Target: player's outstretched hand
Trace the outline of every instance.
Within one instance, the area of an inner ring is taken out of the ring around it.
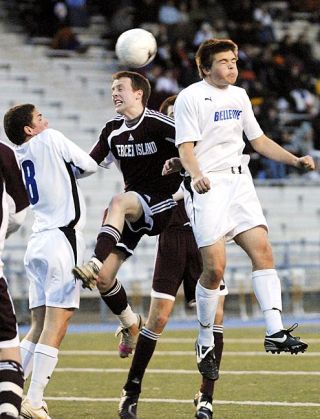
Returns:
[[[193,186],[196,192],[200,194],[201,194],[205,193],[209,191],[211,187],[210,186],[210,180],[206,177],[202,175],[197,177],[196,177],[192,179]]]
[[[181,158],[176,157],[174,158],[172,158],[165,161],[162,171],[162,175],[164,176],[173,173],[178,172],[182,169],[182,165],[180,159]]]
[[[298,167],[304,168],[305,169],[309,171],[315,170],[315,163],[312,157],[308,155],[306,156],[305,156],[298,158]]]

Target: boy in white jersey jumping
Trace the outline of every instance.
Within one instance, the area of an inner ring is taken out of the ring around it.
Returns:
[[[203,260],[203,270],[196,288],[196,297],[199,326],[199,335],[196,345],[197,361],[199,370],[202,375],[214,379],[218,379],[218,372],[214,358],[214,343],[212,328],[219,296],[219,285],[224,273],[226,261],[225,242],[232,239],[243,248],[252,261],[252,277],[254,291],[264,315],[266,326],[265,349],[272,352],[304,352],[308,345],[289,334],[293,328],[284,330],[281,318],[281,285],[274,266],[271,246],[269,242],[267,224],[255,191],[251,176],[247,167],[248,157],[242,154],[244,146],[243,133],[244,131],[254,150],[266,157],[296,167],[313,170],[315,166],[312,158],[308,156],[298,158],[264,135],[254,115],[249,98],[244,89],[234,86],[238,75],[237,64],[238,46],[230,40],[211,39],[202,43],[196,54],[196,62],[202,80],[189,86],[180,93],[175,104],[176,140],[182,164],[190,176],[186,183],[185,204]]]
[[[58,131],[48,128],[48,122],[32,104],[24,104],[12,108],[5,114],[4,121],[5,131],[10,141],[17,145],[16,152],[23,174],[23,178],[34,215],[33,233],[29,241],[25,257],[25,266],[29,282],[29,306],[31,310],[31,328],[21,343],[22,364],[26,379],[32,370],[31,381],[26,399],[22,402],[21,413],[23,418],[49,419],[47,406],[43,399],[44,390],[58,361],[58,351],[67,329],[68,323],[76,308],[79,308],[79,281],[76,281],[70,271],[76,262],[82,262],[85,246],[81,231],[85,222],[85,203],[75,177],[86,176],[97,171],[97,165],[91,157]]]

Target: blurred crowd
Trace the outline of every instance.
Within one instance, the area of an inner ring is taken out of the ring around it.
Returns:
[[[81,47],[73,31],[73,27],[85,27],[89,25],[91,13],[105,16],[106,28],[103,38],[107,40],[109,48],[113,49],[117,38],[123,31],[136,27],[142,27],[151,31],[157,39],[158,51],[156,59],[142,70],[152,83],[153,91],[149,106],[156,110],[164,98],[200,79],[194,61],[194,54],[201,42],[211,37],[230,38],[239,45],[239,78],[237,84],[246,89],[251,99],[256,116],[266,134],[286,148],[299,155],[311,153],[320,161],[320,0],[261,1],[255,0],[107,0],[41,0],[30,15],[25,11],[23,19],[26,30],[30,36],[53,36],[52,47],[76,49]],[[251,169],[256,178],[284,178],[299,175],[296,171],[262,158],[252,153]],[[67,46],[58,43],[59,31],[65,31],[60,38],[70,40]],[[297,20],[306,24],[297,26],[297,31],[292,30]]]

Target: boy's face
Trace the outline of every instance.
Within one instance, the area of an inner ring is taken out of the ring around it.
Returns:
[[[28,136],[32,137],[40,133],[46,129],[48,128],[48,122],[46,118],[41,114],[37,108],[35,108],[32,114],[32,122],[30,126],[28,126],[24,127],[25,131]]]
[[[214,55],[213,60],[212,67],[208,70],[204,70],[206,75],[205,80],[210,84],[215,86],[219,88],[223,88],[229,86],[227,85],[232,85],[236,82],[238,74],[237,63],[237,56],[230,50],[221,52]]]
[[[115,108],[116,112],[126,116],[129,111],[137,106],[141,106],[142,98],[142,90],[134,91],[132,87],[131,79],[127,77],[121,77],[121,78],[114,80],[112,86],[112,98]]]

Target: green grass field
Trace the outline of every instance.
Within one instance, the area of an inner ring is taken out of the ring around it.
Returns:
[[[320,418],[320,342],[319,327],[306,325],[299,327],[301,338],[311,344],[307,352],[296,356],[284,354],[278,355],[266,354],[263,349],[263,330],[258,328],[246,329],[226,329],[224,353],[222,361],[220,378],[216,385],[214,410],[216,419],[303,418]],[[126,379],[131,359],[120,359],[116,353],[117,341],[111,333],[99,334],[69,334],[64,340],[57,367],[47,388],[45,396],[53,419],[110,419],[117,418],[117,409],[120,392]],[[199,387],[200,379],[195,362],[195,357],[193,349],[196,331],[165,331],[158,344],[156,352],[150,364],[143,383],[143,390],[138,407],[138,419],[173,419],[194,417],[193,397]]]

